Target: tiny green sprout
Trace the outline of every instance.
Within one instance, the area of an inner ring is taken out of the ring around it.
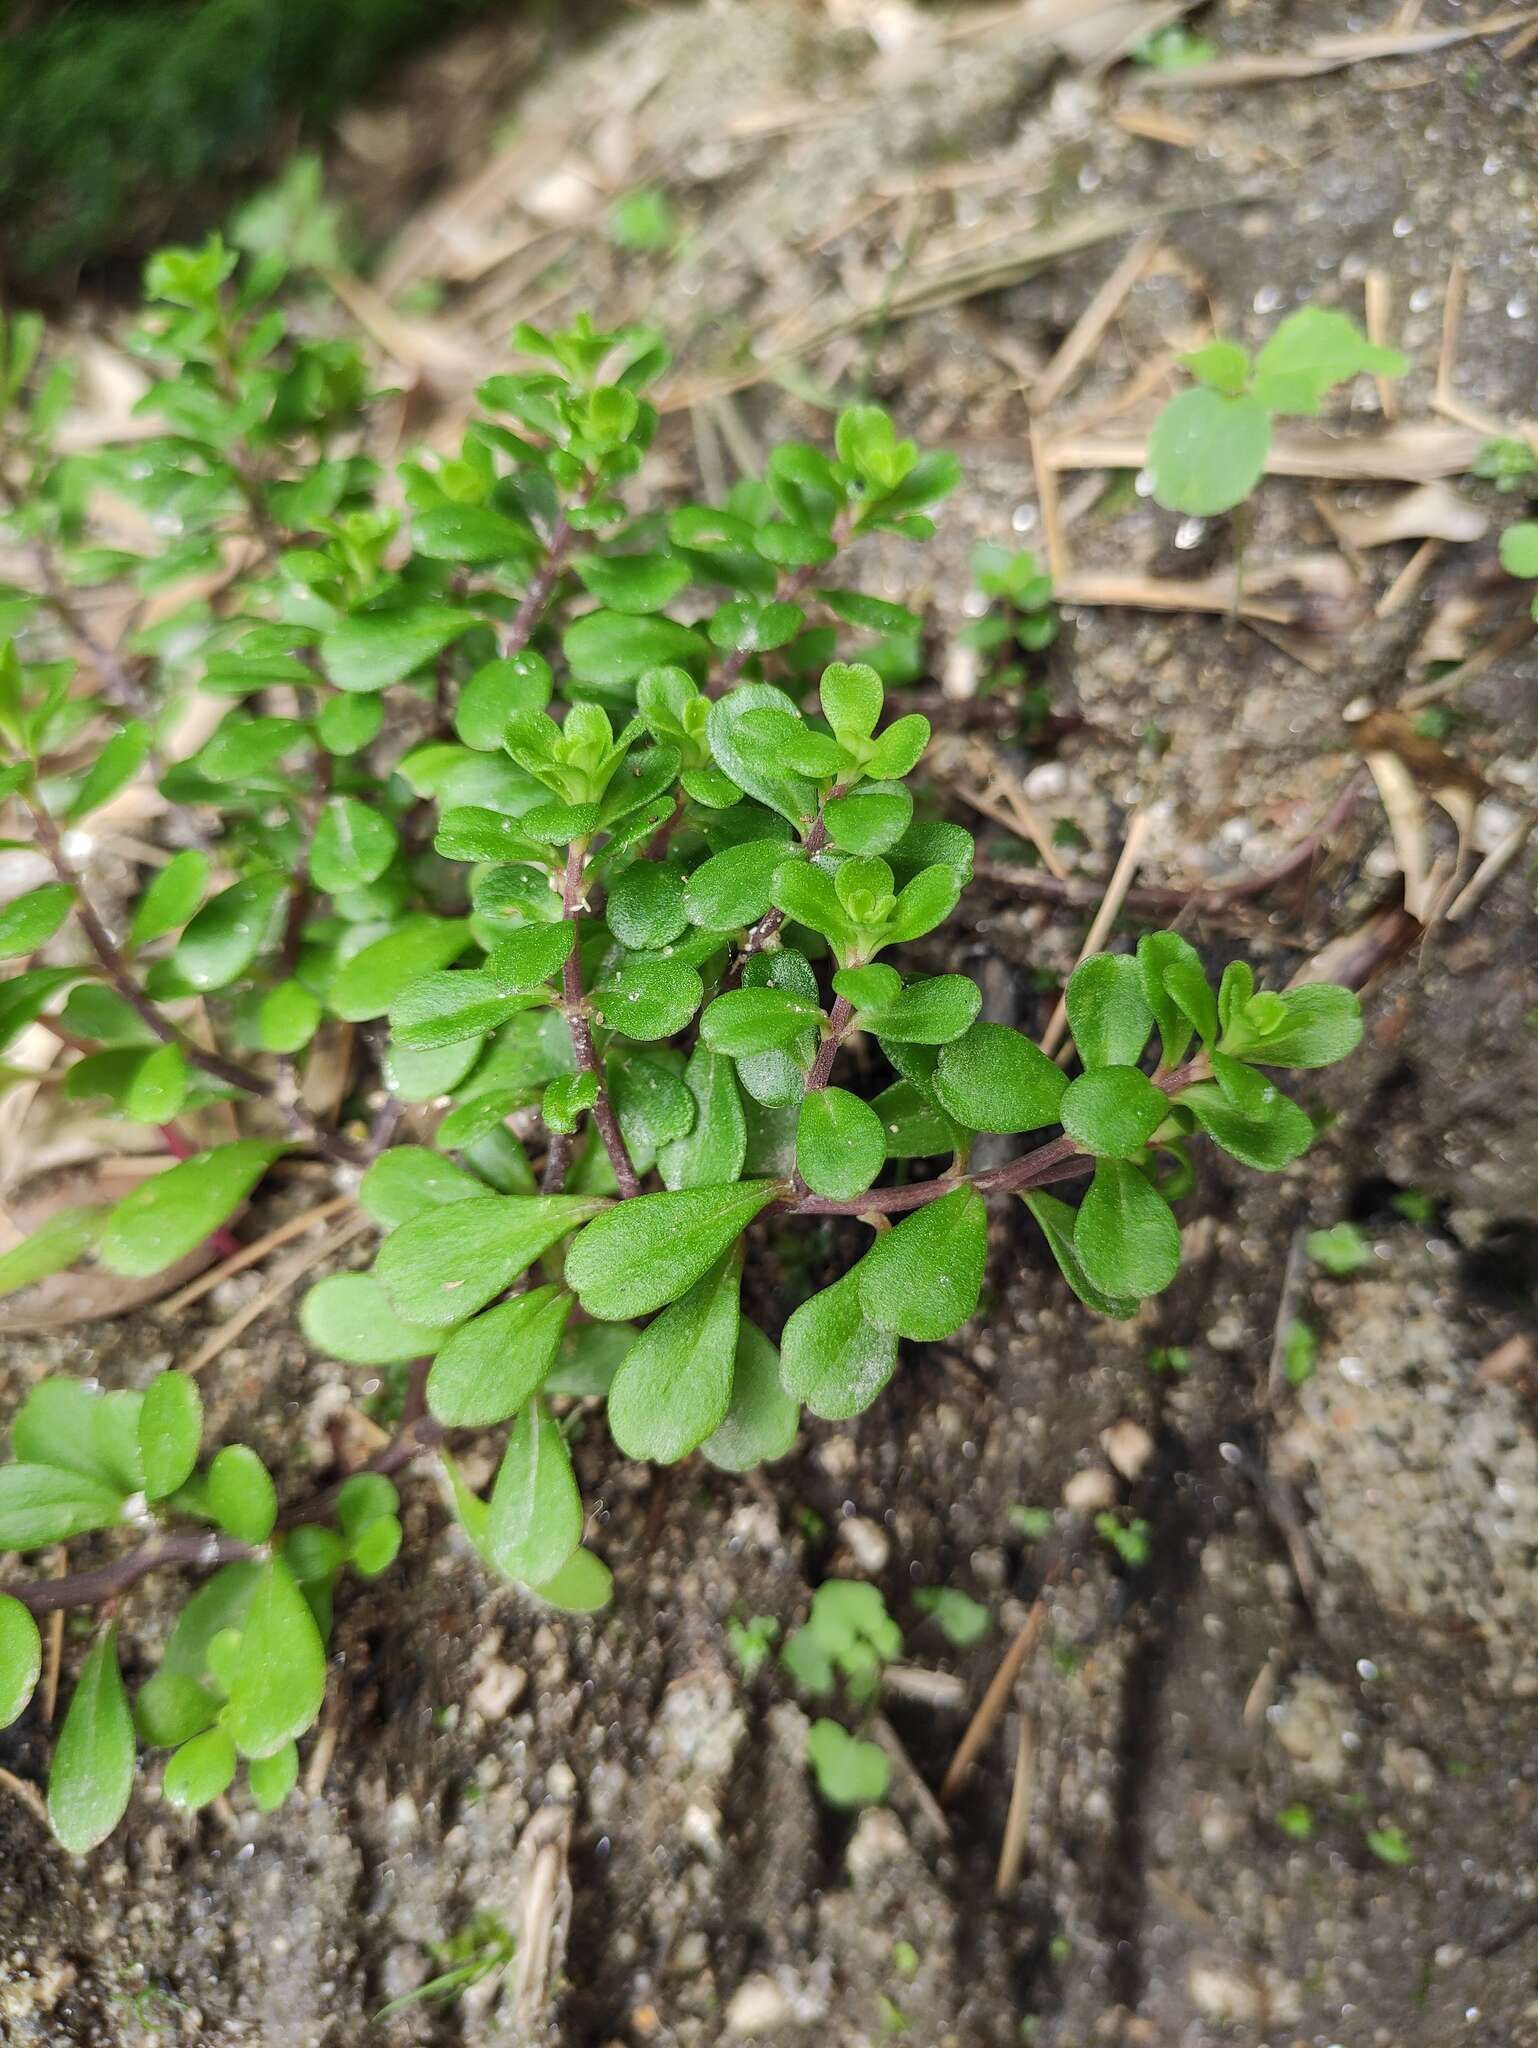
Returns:
[[[1118,1513],[1108,1511],[1097,1514],[1094,1525],[1096,1532],[1115,1552],[1121,1563],[1131,1570],[1137,1570],[1148,1563],[1152,1550],[1150,1525],[1144,1519],[1134,1517],[1125,1522]]]
[[[1513,437],[1495,437],[1485,442],[1476,454],[1471,473],[1476,477],[1493,482],[1498,490],[1508,493],[1520,490],[1531,495],[1538,486],[1538,454],[1526,440]]]
[[[754,1615],[746,1623],[730,1617],[726,1626],[728,1645],[746,1684],[751,1684],[768,1659],[780,1633],[779,1621],[772,1616]]]
[[[43,1616],[79,1610],[47,1797],[57,1839],[85,1854],[118,1825],[147,1756],[171,1805],[282,1805],[324,1703],[337,1604],[401,1565],[406,1523],[392,1476],[431,1462],[460,1553],[529,1608],[582,1625],[614,1597],[573,1458],[692,1465],[692,1494],[786,1459],[807,1416],[844,1423],[876,1404],[909,1346],[954,1339],[985,1304],[1005,1206],[1089,1313],[1127,1321],[1176,1278],[1198,1143],[1263,1172],[1288,1168],[1318,1134],[1284,1083],[1354,1051],[1362,1017],[1346,988],[1263,989],[1241,961],[1214,980],[1192,942],[1167,930],[1084,960],[1063,990],[1072,1064],[982,1013],[978,982],[933,966],[974,870],[974,842],[925,782],[924,625],[916,609],[859,587],[859,563],[929,540],[961,467],[869,402],[838,411],[826,444],[783,442],[720,497],[653,491],[667,349],[652,326],[520,323],[453,443],[394,450],[399,412],[364,342],[295,314],[279,290],[287,265],[328,263],[342,231],[311,164],[299,163],[223,237],[156,255],[133,348],[146,370],[142,436],[77,453],[69,372],[32,314],[0,315],[0,411],[15,495],[0,519],[8,555],[41,567],[0,606],[0,838],[35,849],[45,870],[0,909],[0,1057],[38,1021],[58,1037],[57,1093],[157,1167],[121,1199],[82,1200],[0,1255],[0,1295],[91,1265],[134,1285],[258,1240],[270,1183],[296,1167],[323,1178],[373,1239],[364,1266],[319,1277],[296,1305],[298,1335],[332,1372],[351,1367],[389,1437],[371,1467],[317,1490],[281,1416],[210,1439],[195,1379],[125,1359],[119,1385],[50,1374],[12,1414],[0,1475],[0,1555],[91,1542],[80,1568],[0,1584],[0,1717],[34,1714]],[[1339,314],[1285,322],[1254,366],[1237,350],[1202,353],[1198,400],[1300,412],[1357,368],[1388,372]],[[831,1580],[779,1654],[812,1698],[869,1703],[903,1640],[876,1587]],[[1023,663],[1057,630],[1050,583],[1031,555],[992,549],[975,564],[999,648]],[[857,1805],[885,1790],[882,1754],[830,1721],[812,1756],[829,1796]],[[149,1642],[125,1593],[146,1573],[190,1574],[163,1641]],[[988,1625],[981,1603],[941,1586],[919,1603],[959,1647]],[[659,193],[621,201],[618,234],[669,246],[678,231]],[[728,1649],[749,1677],[777,1642],[770,1618],[729,1624]],[[112,643],[80,622],[159,615],[172,588],[207,595]],[[121,837],[111,817],[126,796],[165,843]],[[1147,1530],[1116,1520],[1117,1554],[1131,1564]],[[1052,1517],[1023,1509],[1013,1527],[1040,1542]],[[984,1133],[1017,1141],[974,1167]],[[168,719],[197,742],[167,759]],[[789,1502],[809,1545],[826,1524]]]
[[[1366,1837],[1368,1847],[1380,1861],[1392,1867],[1406,1867],[1414,1860],[1414,1851],[1408,1839],[1397,1825],[1390,1823],[1378,1829],[1369,1830]]]
[[[992,1629],[992,1617],[986,1607],[958,1589],[947,1587],[915,1589],[914,1603],[923,1613],[934,1621],[952,1648],[967,1649],[985,1639]]]
[[[1281,1809],[1276,1817],[1278,1828],[1293,1841],[1305,1842],[1311,1839],[1315,1831],[1315,1821],[1311,1808],[1300,1802],[1294,1802]]]
[[[512,1963],[516,1954],[516,1938],[500,1917],[489,1911],[479,1911],[447,1941],[429,1945],[428,1952],[444,1968],[411,1991],[389,2002],[372,2017],[377,2025],[419,2003],[452,2004],[475,1984],[500,1973]]]
[[[1318,1342],[1317,1335],[1310,1325],[1299,1319],[1293,1319],[1287,1326],[1282,1345],[1282,1368],[1287,1382],[1294,1387],[1300,1386],[1313,1376],[1316,1369]]]
[[[1167,1374],[1178,1377],[1188,1374],[1192,1370],[1193,1356],[1188,1347],[1176,1345],[1172,1346],[1156,1346],[1150,1351],[1147,1361],[1148,1370],[1156,1376]]]
[[[877,1992],[878,2027],[883,2038],[897,2038],[912,2031],[912,2021],[897,2003],[885,1992]]]
[[[876,1743],[850,1735],[839,1723],[827,1718],[819,1718],[812,1723],[807,1736],[807,1753],[821,1797],[831,1806],[846,1809],[859,1809],[883,1803],[889,1785],[889,1766],[884,1752]]]
[[[817,1697],[831,1696],[840,1678],[851,1699],[862,1701],[873,1699],[879,1687],[882,1666],[901,1655],[902,1632],[889,1615],[879,1589],[858,1580],[825,1580],[814,1594],[807,1623],[789,1634],[779,1654],[782,1665],[803,1690]]]
[[[1435,1223],[1439,1206],[1437,1198],[1427,1191],[1416,1188],[1398,1190],[1390,1199],[1390,1206],[1397,1214],[1418,1225],[1429,1226]]]
[[[900,1939],[892,1945],[892,1965],[898,1976],[905,1982],[910,1982],[918,1975],[922,1960],[919,1952],[913,1944],[905,1939]]]
[[[1538,521],[1523,521],[1506,528],[1500,537],[1499,554],[1501,565],[1510,576],[1527,582],[1538,577]],[[1538,618],[1538,595],[1532,601],[1533,615]]]
[[[1353,1223],[1341,1222],[1328,1228],[1310,1232],[1305,1239],[1305,1249],[1309,1258],[1333,1278],[1348,1278],[1372,1264],[1372,1248],[1364,1233]]]
[[[666,194],[660,188],[647,186],[636,189],[617,201],[609,215],[609,236],[618,248],[637,253],[657,252],[669,248],[677,241],[680,231],[678,217]]]
[[[1058,636],[1061,620],[1052,599],[1052,582],[1030,550],[1012,551],[990,542],[973,549],[971,565],[974,587],[987,602],[987,610],[959,634],[960,643],[975,650],[987,662],[979,681],[979,694],[1008,693],[1017,701],[1022,734],[1039,728],[1050,706],[1044,688],[1028,685],[1029,665],[1017,657],[1042,654]]]
[[[1073,1945],[1071,1939],[1065,1935],[1055,1933],[1048,1942],[1048,1956],[1053,1965],[1060,1967],[1070,1959],[1073,1953]]]
[[[1216,44],[1180,23],[1172,23],[1137,43],[1131,53],[1133,61],[1163,71],[1179,71],[1210,63],[1217,55]]]
[[[1316,415],[1329,391],[1363,373],[1398,378],[1409,366],[1400,352],[1371,343],[1346,313],[1309,305],[1287,315],[1254,359],[1235,341],[1216,340],[1180,359],[1196,382],[1170,401],[1157,418],[1148,441],[1148,462],[1155,499],[1167,509],[1199,517],[1227,512],[1247,498],[1265,470],[1276,416]]]
[[[1008,1510],[1008,1518],[1012,1526],[1027,1543],[1038,1543],[1050,1536],[1054,1527],[1054,1516],[1050,1509],[1013,1503]]]

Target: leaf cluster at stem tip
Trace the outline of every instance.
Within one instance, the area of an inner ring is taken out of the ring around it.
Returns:
[[[239,1788],[264,1809],[286,1797],[323,1699],[334,1589],[390,1567],[402,1537],[392,1473],[431,1448],[463,1539],[490,1572],[568,1614],[602,1608],[611,1577],[591,1548],[571,1443],[586,1403],[601,1402],[619,1455],[742,1471],[786,1455],[802,1418],[858,1415],[898,1369],[901,1344],[951,1338],[977,1311],[989,1268],[989,1200],[1017,1195],[1071,1289],[1097,1314],[1127,1318],[1175,1276],[1194,1139],[1273,1172],[1307,1149],[1315,1124],[1275,1077],[1344,1058],[1361,1034],[1355,996],[1327,985],[1261,991],[1242,962],[1212,984],[1193,946],[1168,931],[1082,963],[1066,988],[1071,1063],[983,1016],[973,980],[917,966],[913,945],[944,928],[972,874],[973,842],[916,778],[931,731],[902,693],[923,670],[917,614],[858,588],[850,547],[924,542],[960,471],[867,403],[840,412],[829,448],[787,441],[722,501],[657,504],[638,480],[660,424],[652,393],[668,359],[653,329],[521,326],[454,449],[410,452],[386,478],[361,434],[376,398],[361,350],[288,324],[276,256],[242,265],[220,239],[155,257],[137,346],[151,373],[142,438],[81,453],[59,439],[71,380],[25,315],[0,322],[6,526],[42,566],[37,590],[0,592],[0,803],[52,875],[0,910],[0,1049],[39,1024],[63,1042],[62,1096],[147,1131],[133,1147],[167,1155],[124,1199],[65,1208],[0,1258],[0,1294],[92,1260],[135,1282],[210,1253],[271,1171],[298,1152],[331,1161],[380,1237],[368,1269],[320,1278],[298,1312],[316,1352],[380,1373],[401,1425],[371,1469],[303,1502],[246,1442],[207,1446],[197,1382],[175,1369],[116,1391],[54,1376],[28,1395],[0,1467],[0,1553],[131,1531],[93,1570],[0,1593],[0,1716],[25,1712],[41,1670],[37,1614],[108,1601],[160,1566],[211,1565],[130,1701],[109,1622],[81,1665],[53,1758],[48,1811],[67,1848],[90,1849],[124,1812],[140,1745],[166,1750],[164,1796],[192,1810]],[[754,1318],[743,1274],[768,1225],[835,1213],[866,1220],[863,1251],[773,1330]],[[1306,346],[1286,324],[1255,364],[1204,351],[1199,399],[1280,409],[1381,360],[1313,321]],[[120,914],[100,900],[91,854],[107,805],[149,779],[177,827]],[[878,1615],[836,1595],[789,1656],[861,1683],[893,1649]],[[1051,639],[1050,588],[1028,557],[991,552],[976,564],[1022,652]],[[830,1797],[872,1797],[877,1767],[832,1724],[816,1741]],[[98,640],[82,591],[123,588],[138,623],[118,647]],[[446,1441],[455,1430],[500,1431],[495,1477],[477,1492]],[[195,752],[165,746],[191,692],[205,700]],[[1003,1164],[971,1166],[982,1133],[1024,1140]],[[106,519],[132,507],[131,545]]]

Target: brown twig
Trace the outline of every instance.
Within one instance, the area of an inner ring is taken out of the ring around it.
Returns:
[[[827,1087],[838,1052],[855,1014],[853,1006],[844,996],[837,996],[829,1015],[828,1024],[806,1083],[807,1093],[818,1092]]]
[[[750,929],[741,948],[728,969],[722,983],[723,990],[732,986],[740,977],[747,960],[768,947],[784,925],[786,913],[775,905]],[[822,811],[820,810],[807,833],[803,845],[806,855],[810,857],[821,851],[828,841],[828,834]],[[828,800],[843,793],[840,788],[829,791]]]
[[[1003,1658],[957,1748],[941,1785],[939,1797],[942,1806],[951,1803],[1005,1708],[1014,1684],[1046,1626],[1047,1608],[1044,1596],[1038,1596],[1021,1628]]]
[[[553,530],[545,559],[520,603],[509,625],[501,647],[502,658],[508,658],[522,651],[533,637],[565,565],[577,535],[566,514],[562,511]]]
[[[236,1249],[230,1257],[190,1282],[182,1289],[157,1305],[160,1313],[175,1316],[223,1282],[249,1267],[294,1238],[353,1204],[352,1195],[338,1195],[308,1209],[249,1243]]]

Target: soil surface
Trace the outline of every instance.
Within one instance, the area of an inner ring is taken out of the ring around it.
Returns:
[[[1372,984],[1363,1052],[1302,1092],[1333,1119],[1305,1167],[1267,1178],[1202,1155],[1180,1281],[1130,1326],[1096,1323],[1046,1270],[1023,1211],[997,1215],[987,1311],[949,1345],[913,1348],[885,1397],[852,1425],[808,1424],[793,1455],[762,1477],[620,1467],[597,1418],[576,1451],[617,1600],[601,1617],[572,1621],[489,1584],[448,1527],[428,1475],[406,1482],[408,1565],[338,1603],[333,1700],[299,1792],[273,1820],[229,1804],[188,1822],[145,1779],[130,1826],[82,1864],[52,1846],[26,1795],[46,1756],[32,1715],[0,1741],[0,2042],[337,2048],[360,2042],[635,2044],[1136,2044],[1502,2048],[1538,2040],[1538,1460],[1528,1342],[1538,1337],[1538,997],[1531,878],[1515,860],[1470,915],[1439,927]],[[1105,412],[1142,366],[1208,319],[1253,344],[1286,308],[1315,296],[1357,312],[1368,273],[1385,277],[1406,421],[1429,419],[1449,268],[1467,267],[1456,382],[1464,402],[1503,417],[1530,407],[1538,320],[1531,72],[1486,40],[1235,89],[1152,91],[1143,67],[1096,70],[1001,13],[740,0],[627,13],[508,95],[499,116],[602,165],[604,110],[630,92],[627,173],[662,183],[695,232],[678,256],[623,254],[599,231],[525,289],[543,304],[658,311],[680,344],[680,380],[653,471],[659,493],[787,435],[822,437],[824,394],[868,387],[911,431],[958,448],[968,477],[932,547],[858,565],[929,613],[934,677],[969,606],[965,555],[978,538],[1041,544],[1023,391],[1130,243],[1131,228],[1016,280],[903,311],[912,280],[1009,252],[1038,226],[1169,205],[1160,245],[1054,420]],[[1084,877],[1104,877],[1136,810],[1150,819],[1141,879],[1179,887],[1273,864],[1317,821],[1354,765],[1352,713],[1399,704],[1431,629],[1471,595],[1490,602],[1476,639],[1520,612],[1493,559],[1512,502],[1465,484],[1490,534],[1442,549],[1409,602],[1373,613],[1416,542],[1341,554],[1307,481],[1271,479],[1260,493],[1246,562],[1336,554],[1309,638],[1217,617],[1078,605],[1045,667],[1059,736],[1007,758]],[[830,1574],[874,1579],[905,1631],[908,1668],[883,1701],[891,1801],[852,1820],[819,1804],[804,1766],[804,1708],[773,1664],[746,1683],[728,1648],[727,1622],[764,1614],[792,1627]],[[1243,952],[1275,983],[1397,896],[1396,850],[1370,784],[1322,867],[1189,928],[1215,965]],[[312,1355],[280,1309],[226,1350],[204,1379],[212,1428],[235,1423],[285,1471],[343,1456],[364,1377]],[[1090,915],[997,878],[973,885],[950,964],[979,974],[991,1014],[1039,1029]],[[245,1274],[172,1323],[156,1312],[7,1345],[0,1414],[54,1366],[130,1387],[185,1355],[262,1282]],[[1493,846],[1534,793],[1535,661],[1520,648],[1469,681],[1443,745],[1484,779],[1475,844]],[[1078,566],[1169,576],[1224,566],[1234,535],[1169,518],[1112,479],[1063,477],[1064,522]],[[1347,21],[1329,0],[1231,0],[1199,16],[1225,57],[1280,52],[1394,18],[1386,3]],[[934,1797],[973,1708],[1044,1586],[1051,1626],[952,1808]],[[520,1967],[371,2026],[478,1914],[520,1937]],[[988,1638],[955,1652],[912,1595],[956,1586],[990,1608]],[[1306,1231],[1346,1218],[1366,1232],[1371,1265],[1333,1280],[1301,1252]],[[767,356],[886,291],[888,307],[755,381],[748,336],[778,335]],[[1296,1388],[1272,1364],[1278,1325],[1298,1318],[1317,1332],[1315,1372]],[[811,1284],[822,1246],[775,1249],[773,1324]],[[1147,1559],[1123,1562],[1092,1531],[1101,1505],[1147,1523]],[[163,1588],[134,1594],[129,1657],[153,1662]],[[1326,513],[1380,505],[1392,488],[1327,484]],[[1012,1794],[1025,1822],[1013,1881],[997,1879]],[[1474,8],[1427,0],[1420,27],[1459,27]],[[1027,1540],[1018,1508],[1052,1510],[1051,1533]],[[1371,433],[1379,399],[1364,381],[1352,426]]]

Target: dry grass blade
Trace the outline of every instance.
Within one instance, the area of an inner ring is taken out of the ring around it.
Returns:
[[[1469,543],[1482,539],[1490,528],[1489,515],[1443,480],[1419,485],[1367,507],[1330,506],[1329,517],[1338,537],[1349,547],[1369,549],[1409,539]]]
[[[158,1305],[162,1313],[174,1316],[201,1298],[222,1282],[263,1259],[272,1251],[343,1210],[354,1206],[352,1195],[340,1195],[323,1202],[290,1219],[253,1241]]]
[[[1413,554],[1375,606],[1375,616],[1381,620],[1394,615],[1416,595],[1430,570],[1444,550],[1444,542],[1427,538]]]
[[[1030,392],[1030,402],[1036,411],[1046,410],[1061,395],[1090,356],[1115,317],[1129,291],[1153,259],[1162,237],[1162,228],[1152,226],[1139,235],[1090,300]]]
[[[1411,711],[1454,694],[1468,682],[1526,645],[1538,632],[1538,623],[1529,617],[1512,622],[1457,667],[1408,692],[1399,702],[1399,710]]]
[[[1167,579],[1148,575],[1076,570],[1056,583],[1055,595],[1061,602],[1077,605],[1222,614],[1314,631],[1340,631],[1357,622],[1366,608],[1362,589],[1344,559],[1335,555],[1318,555],[1282,561],[1259,569],[1247,563],[1242,586],[1233,567],[1221,569],[1202,579]]]
[[[1391,327],[1392,288],[1388,272],[1375,268],[1368,271],[1364,280],[1364,321],[1369,340],[1376,346],[1392,346]],[[1396,379],[1379,375],[1375,382],[1380,408],[1385,418],[1391,422],[1399,418],[1400,398]]]
[[[941,1785],[939,1799],[942,1806],[950,1804],[1005,1709],[1016,1680],[1040,1638],[1047,1619],[1046,1599],[1038,1597],[1004,1656],[954,1754]]]
[[[350,1219],[314,1246],[310,1246],[283,1264],[266,1285],[229,1321],[211,1334],[181,1369],[193,1375],[205,1369],[254,1322],[278,1303],[305,1274],[368,1229],[376,1228],[372,1219],[361,1214]]]
[[[1537,821],[1529,815],[1519,819],[1483,859],[1473,875],[1444,913],[1447,923],[1462,923],[1479,905],[1499,878],[1522,851]]]
[[[1030,841],[1050,874],[1061,880],[1068,873],[1048,831],[1026,797],[1018,781],[1006,764],[979,741],[960,742],[943,740],[931,763],[960,799],[985,816]]]
[[[1099,949],[1118,915],[1135,876],[1150,827],[1147,813],[1137,812],[1130,818],[1122,850],[1100,905],[1084,938],[1075,965],[1079,964]],[[1053,1057],[1066,1031],[1067,1017],[1065,997],[1060,997],[1040,1042],[1042,1051]]]
[[[1144,90],[1159,92],[1222,89],[1308,78],[1382,59],[1421,55],[1538,22],[1538,8],[1515,9],[1458,27],[1375,31],[1322,36],[1298,52],[1274,56],[1260,55],[1220,60],[1178,71],[1156,72],[1139,82]]]
[[[1014,1891],[1019,1882],[1027,1841],[1030,1801],[1034,1777],[1035,1737],[1034,1716],[1023,1711],[1020,1715],[1011,1792],[997,1868],[994,1891],[996,1899],[1003,1901]]]
[[[1467,474],[1487,435],[1478,429],[1450,421],[1400,422],[1376,434],[1342,437],[1316,427],[1282,425],[1274,434],[1266,465],[1267,474],[1340,481],[1423,483]],[[1152,418],[1116,428],[1067,428],[1049,437],[1043,454],[1055,469],[1144,468]]]

